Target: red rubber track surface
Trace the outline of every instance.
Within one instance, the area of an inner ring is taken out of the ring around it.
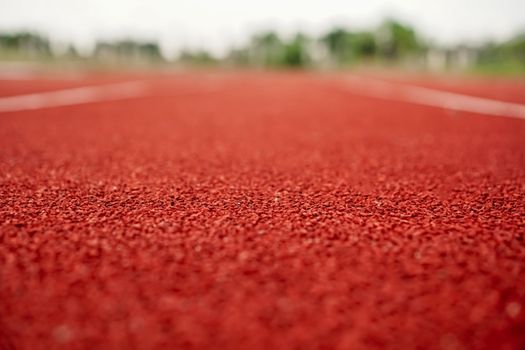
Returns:
[[[525,121],[479,115],[350,95],[336,79],[304,74],[223,73],[150,78],[151,93],[145,98],[0,114],[0,347],[8,349],[190,348],[201,349],[411,349],[519,349],[525,346]]]

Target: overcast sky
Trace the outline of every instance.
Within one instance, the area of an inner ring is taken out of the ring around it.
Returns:
[[[82,48],[89,48],[99,38],[133,37],[158,40],[165,52],[171,53],[182,47],[204,47],[219,53],[231,45],[240,44],[255,30],[273,28],[286,35],[300,29],[316,36],[334,25],[346,25],[356,27],[364,27],[376,24],[388,15],[410,22],[427,37],[440,43],[452,43],[505,38],[520,30],[525,31],[525,0],[260,0],[256,1],[240,0],[0,0],[0,29],[30,29],[39,31],[61,41],[71,41]]]

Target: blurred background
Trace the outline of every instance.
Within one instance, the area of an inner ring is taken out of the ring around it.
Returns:
[[[10,70],[35,65],[57,66],[62,69],[83,67],[108,68],[175,68],[208,67],[278,69],[341,69],[369,67],[438,72],[467,72],[514,75],[525,75],[525,0],[366,0],[335,0],[287,1],[269,0],[262,2],[196,0],[192,1],[174,0],[106,0],[77,1],[71,0],[0,0],[0,66]]]

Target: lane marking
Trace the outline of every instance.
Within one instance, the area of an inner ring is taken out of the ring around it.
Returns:
[[[63,73],[52,75],[49,73],[42,73],[38,74],[27,71],[4,71],[0,68],[0,80],[5,81],[36,81],[45,79],[51,81],[74,81],[84,79],[87,75],[80,73],[73,73],[75,72],[67,73]]]
[[[28,71],[15,71],[17,70],[9,71],[5,71],[1,69],[0,70],[0,80],[13,81],[19,81],[34,80],[36,79],[35,74],[32,73]]]
[[[38,93],[4,97],[0,97],[0,112],[9,112],[40,109],[45,108],[100,102],[137,98],[145,95],[148,87],[144,81],[133,81],[132,82],[116,83],[93,86],[88,86]]]
[[[404,102],[447,109],[502,117],[525,119],[525,105],[517,103],[500,101],[487,98],[478,97],[428,88],[420,87],[402,83],[394,83],[372,78],[356,76],[352,76],[345,79],[346,82],[345,87],[355,94],[370,97],[381,99]]]
[[[42,67],[38,64],[34,64],[19,62],[9,62],[11,63],[2,62],[0,65],[0,80],[13,81],[42,80],[42,79],[55,81],[58,80],[79,80],[85,78],[87,74],[81,71],[62,71],[58,72],[54,70],[42,70]]]

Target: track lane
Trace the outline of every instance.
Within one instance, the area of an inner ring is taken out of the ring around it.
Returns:
[[[156,346],[233,348],[302,347],[364,348],[388,346],[438,348],[456,347],[489,348],[499,345],[517,349],[524,342],[518,330],[523,326],[523,226],[525,122],[519,120],[503,119],[349,95],[331,82],[302,74],[251,75],[237,74],[210,79],[197,75],[187,80],[169,79],[156,82],[154,95],[144,99],[10,113],[0,119],[1,210],[0,280],[0,310],[3,332],[12,344],[22,347],[91,347]]]

